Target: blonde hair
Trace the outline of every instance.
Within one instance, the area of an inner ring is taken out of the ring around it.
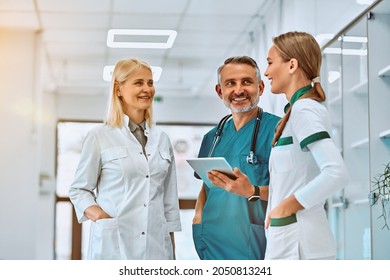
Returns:
[[[118,95],[119,87],[125,83],[130,75],[136,70],[142,67],[149,69],[152,72],[151,66],[146,62],[140,59],[136,58],[132,58],[128,59],[123,59],[118,61],[115,66],[113,71],[111,83],[111,87],[108,105],[106,118],[104,122],[107,125],[114,127],[119,127],[123,126],[124,112],[123,107],[123,103],[122,98]],[[146,111],[145,118],[150,128],[153,124],[152,113],[152,106]]]
[[[319,76],[322,60],[322,55],[320,47],[313,36],[304,32],[288,32],[273,38],[273,43],[279,54],[284,61],[289,61],[294,58],[298,61],[298,66],[307,79],[311,80],[311,81]],[[301,96],[300,98],[309,98],[320,102],[325,101],[326,97],[323,89],[319,81],[316,80],[313,84],[313,88]],[[284,117],[279,122],[277,126],[272,144],[274,146],[279,139],[286,125],[291,113],[292,106],[290,106]]]

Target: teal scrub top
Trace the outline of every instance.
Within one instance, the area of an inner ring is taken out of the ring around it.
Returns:
[[[264,229],[266,202],[262,201],[248,202],[247,198],[232,194],[221,188],[211,188],[205,187],[207,199],[203,209],[202,224],[193,224],[193,236],[195,247],[200,259],[213,260],[264,259],[266,244]],[[249,154],[250,146],[256,120],[255,117],[237,132],[232,119],[227,121],[212,155],[214,157],[225,157],[232,167],[237,167],[248,176],[252,184],[257,186],[269,184],[269,175],[268,164],[275,127],[280,118],[274,115],[264,112],[262,116],[256,143],[255,154],[259,162],[254,165],[247,163],[246,159]],[[204,136],[198,157],[207,157],[212,145],[213,139],[217,128],[214,128]]]

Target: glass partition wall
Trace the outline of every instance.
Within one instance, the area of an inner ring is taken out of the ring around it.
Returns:
[[[368,197],[370,187],[369,160],[369,120],[367,42],[367,18],[363,17],[351,27],[345,31],[323,50],[324,58],[323,75],[328,79],[323,82],[327,95],[327,104],[332,120],[332,131],[333,137],[345,160],[350,174],[350,180],[348,185],[330,199],[328,205],[329,219],[337,242],[338,254],[338,259],[370,259],[370,215]]]
[[[345,189],[344,195],[345,227],[345,247],[349,249],[345,251],[345,259],[370,259],[370,216],[368,198],[370,187],[369,144],[369,117],[368,84],[367,37],[367,17],[362,17],[350,30],[346,31],[342,38],[343,91],[344,93],[343,107],[344,135],[344,147],[343,154],[349,170],[350,176],[350,183]]]
[[[389,174],[390,158],[390,52],[390,1],[378,0],[339,33],[328,43],[323,48],[323,57],[322,82],[328,97],[327,104],[333,123],[332,134],[345,160],[350,176],[349,184],[340,192],[328,200],[328,209],[329,221],[336,239],[339,259],[377,259],[390,260],[390,200],[388,195],[390,188]],[[378,189],[378,178],[382,180]]]

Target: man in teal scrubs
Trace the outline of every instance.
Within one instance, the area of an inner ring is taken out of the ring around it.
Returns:
[[[266,244],[264,229],[265,211],[268,198],[268,189],[269,179],[268,162],[275,128],[280,118],[267,112],[263,112],[258,106],[259,99],[263,92],[264,87],[257,64],[253,59],[247,56],[230,57],[218,69],[218,83],[215,88],[218,95],[232,112],[232,117],[227,120],[216,142],[215,135],[218,128],[214,128],[204,136],[198,157],[225,157],[236,173],[241,172],[246,175],[246,181],[235,182],[232,186],[223,186],[229,188],[229,192],[221,188],[210,188],[203,183],[196,205],[196,210],[193,222],[193,237],[196,250],[200,258],[205,260],[242,259],[264,259]],[[253,157],[248,157],[252,149]]]

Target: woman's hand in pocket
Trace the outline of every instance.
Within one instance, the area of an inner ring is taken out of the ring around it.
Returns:
[[[294,195],[290,195],[289,197],[281,201],[279,205],[272,209],[268,214],[265,221],[265,228],[267,229],[269,226],[272,217],[273,218],[282,218],[290,216],[294,214],[298,211],[304,209],[304,208],[296,199]]]
[[[111,217],[111,216],[104,211],[100,206],[96,205],[91,205],[93,206],[88,207],[84,212],[86,216],[94,222],[95,222],[100,219],[112,218]]]

